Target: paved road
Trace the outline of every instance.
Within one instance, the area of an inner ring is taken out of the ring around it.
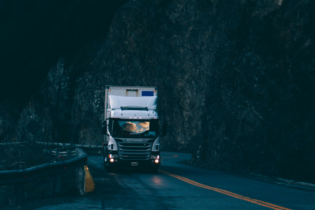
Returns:
[[[264,181],[232,175],[222,172],[201,169],[178,164],[179,161],[191,159],[189,154],[163,152],[162,155],[162,165],[159,174],[153,174],[143,171],[134,169],[117,171],[113,173],[108,173],[102,166],[102,158],[94,156],[89,158],[89,170],[95,181],[95,191],[81,198],[76,197],[63,200],[53,201],[37,207],[35,209],[65,210],[74,209],[117,209],[121,210],[142,209],[148,210],[163,209],[177,209],[181,210],[192,209],[202,209],[225,210],[238,209],[242,210],[285,209],[292,209],[315,210],[315,190],[309,190],[290,187]]]

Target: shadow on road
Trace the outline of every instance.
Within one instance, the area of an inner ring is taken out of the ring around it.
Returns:
[[[144,174],[158,174],[158,172],[153,172],[149,169],[148,168],[134,167],[119,167],[112,169],[109,171],[108,171],[104,169],[106,172],[110,173],[127,174],[135,173]]]

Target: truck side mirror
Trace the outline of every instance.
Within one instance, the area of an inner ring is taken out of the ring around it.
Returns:
[[[162,136],[166,136],[167,134],[167,124],[168,123],[164,122],[162,128]]]
[[[102,134],[106,134],[107,129],[107,125],[106,121],[103,121],[102,124]]]

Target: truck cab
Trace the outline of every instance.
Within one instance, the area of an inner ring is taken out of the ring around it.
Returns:
[[[157,87],[141,87],[109,86],[105,86],[105,100],[104,119],[102,129],[104,136],[103,159],[105,168],[110,171],[119,166],[145,167],[156,173],[161,163],[160,150],[160,144],[159,140],[160,136],[159,129],[160,131],[157,107]]]

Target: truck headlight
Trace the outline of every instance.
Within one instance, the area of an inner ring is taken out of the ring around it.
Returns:
[[[152,151],[160,151],[160,145],[159,138],[157,138],[154,142],[152,147]]]

